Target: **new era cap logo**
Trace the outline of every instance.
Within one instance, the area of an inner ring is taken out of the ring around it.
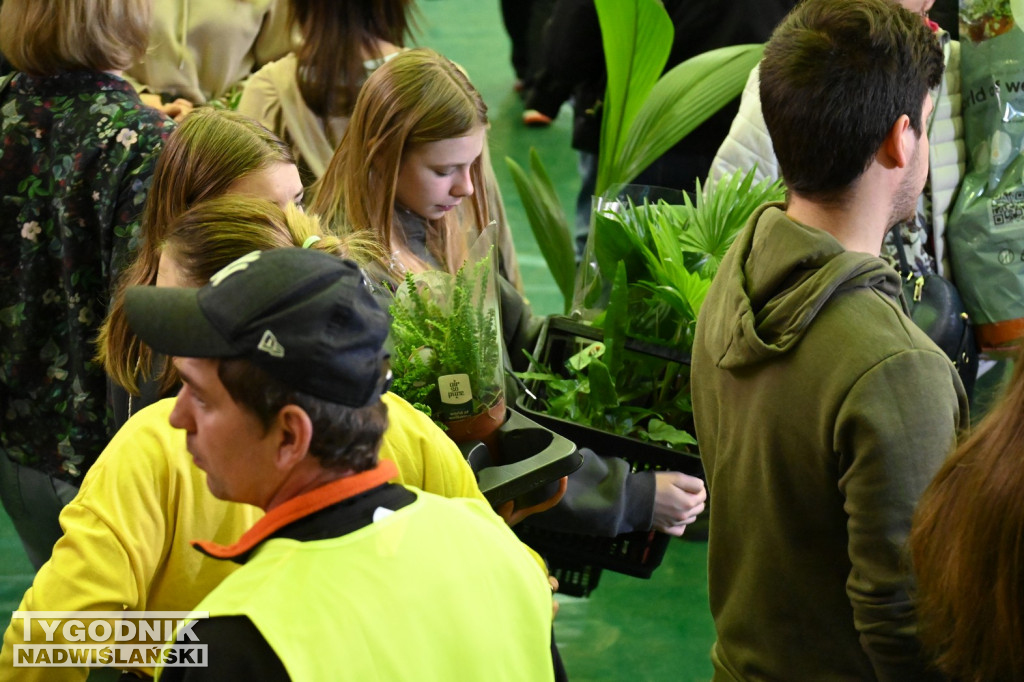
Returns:
[[[270,355],[277,358],[285,357],[285,348],[279,342],[270,330],[266,330],[263,335],[257,347],[261,351],[265,352]]]

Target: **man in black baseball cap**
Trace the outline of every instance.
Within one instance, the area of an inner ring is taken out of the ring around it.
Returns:
[[[356,265],[319,251],[290,248],[250,253],[222,269],[201,289],[138,287],[128,290],[125,304],[128,321],[140,339],[157,351],[172,356],[183,383],[169,422],[186,432],[187,447],[215,497],[259,506],[268,512],[232,547],[193,542],[207,556],[243,563],[195,608],[211,614],[189,628],[208,651],[205,667],[166,667],[161,679],[209,680],[243,676],[254,679],[482,679],[500,671],[509,679],[552,679],[550,590],[544,573],[499,516],[478,500],[443,498],[388,482],[398,473],[393,462],[376,459],[387,421],[387,405],[379,399],[389,383],[384,347],[388,319],[366,288]],[[502,637],[491,635],[495,622],[502,625]]]
[[[206,358],[243,357],[289,387],[328,401],[358,409],[376,402],[384,389],[384,344],[388,331],[388,319],[366,287],[356,264],[307,249],[281,249],[266,252],[254,251],[216,273],[207,286],[199,290],[138,287],[128,293],[125,304],[129,322],[138,335],[156,350],[171,356]]]

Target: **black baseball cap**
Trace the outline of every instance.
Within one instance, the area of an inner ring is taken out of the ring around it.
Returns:
[[[388,318],[369,291],[357,264],[313,249],[283,248],[249,253],[221,269],[200,289],[134,286],[126,292],[125,307],[128,323],[140,339],[155,350],[170,356],[206,358],[245,358],[294,390],[353,408],[374,404],[387,387],[384,344],[389,328]]]

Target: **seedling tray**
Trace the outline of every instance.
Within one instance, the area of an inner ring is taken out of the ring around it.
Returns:
[[[575,596],[587,596],[597,587],[603,569],[641,578],[649,578],[662,561],[671,536],[654,531],[628,532],[612,538],[552,531],[531,526],[528,520],[514,528],[520,538],[545,557],[552,573],[560,582],[559,592]],[[703,469],[697,452],[673,449],[654,443],[629,438],[551,416],[539,411],[539,402],[543,397],[542,384],[529,387],[538,400],[522,394],[517,400],[517,409],[532,420],[575,443],[577,448],[587,447],[600,455],[621,457],[629,463],[633,471],[674,470],[703,478]],[[538,344],[537,359],[555,371],[585,344],[602,340],[601,330],[562,317],[553,317],[548,320]],[[654,356],[668,361],[688,364],[689,357],[675,350],[628,339],[625,345],[627,350]]]

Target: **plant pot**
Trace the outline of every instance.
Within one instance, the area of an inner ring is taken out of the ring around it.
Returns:
[[[447,436],[457,443],[478,440],[487,444],[491,452],[495,452],[496,441],[492,437],[500,426],[506,421],[506,406],[503,396],[491,407],[485,411],[471,417],[445,422]]]

